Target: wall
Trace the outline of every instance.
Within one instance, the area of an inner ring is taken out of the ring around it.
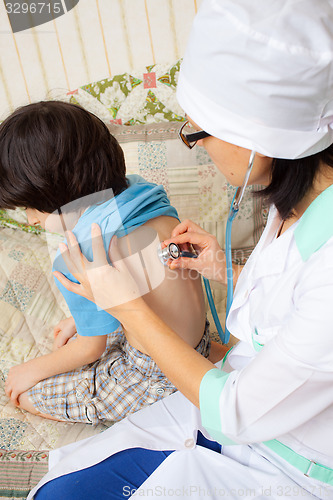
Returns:
[[[11,1],[11,8],[22,9],[24,0],[17,2],[15,8],[15,0],[0,0],[0,122],[17,106],[46,98],[56,89],[72,91],[82,85],[134,69],[140,69],[148,65],[174,62],[183,55],[192,22],[201,0],[80,0],[75,7],[67,11],[68,0],[47,0],[46,4],[57,1],[62,3],[65,14],[41,25],[14,33],[4,3]],[[44,2],[28,0],[30,7],[34,2],[40,10]]]

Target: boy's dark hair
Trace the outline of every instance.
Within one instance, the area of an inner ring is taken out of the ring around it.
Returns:
[[[96,192],[112,188],[114,196],[118,194],[127,187],[125,162],[123,152],[117,141],[110,133],[106,125],[97,117],[78,105],[57,101],[43,101],[19,108],[0,125],[0,208],[24,207],[36,209],[42,212],[51,213],[70,202]]]
[[[321,166],[325,164],[333,168],[333,144],[326,149],[313,155],[299,159],[290,160],[286,159],[273,159],[271,181],[267,187],[255,194],[264,198],[268,204],[274,204],[283,220],[287,219],[293,214],[293,210],[313,185],[315,177]]]

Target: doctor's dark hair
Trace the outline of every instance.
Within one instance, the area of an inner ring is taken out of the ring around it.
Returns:
[[[317,173],[322,164],[333,168],[333,144],[326,149],[313,155],[299,159],[290,160],[288,159],[273,159],[272,167],[271,180],[270,184],[265,188],[255,194],[263,198],[268,205],[273,204],[275,205],[282,219],[285,220],[292,216],[293,210],[311,188],[312,187]]]
[[[0,208],[26,207],[36,209],[42,212],[52,213],[59,208],[73,201],[100,191],[112,188],[114,196],[127,188],[125,161],[122,149],[107,127],[98,117],[77,105],[58,101],[42,101],[19,108],[0,125]]]

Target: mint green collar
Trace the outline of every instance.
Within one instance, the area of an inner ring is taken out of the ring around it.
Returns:
[[[304,262],[333,236],[333,185],[331,185],[316,198],[307,209],[301,218],[299,223],[294,232],[295,241],[302,258]]]

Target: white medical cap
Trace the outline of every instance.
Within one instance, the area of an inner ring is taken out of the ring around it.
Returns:
[[[223,140],[271,157],[293,159],[311,155],[327,148],[333,141],[333,0],[203,0],[194,22],[188,45],[181,68],[177,91],[178,101],[189,117],[208,133]]]

